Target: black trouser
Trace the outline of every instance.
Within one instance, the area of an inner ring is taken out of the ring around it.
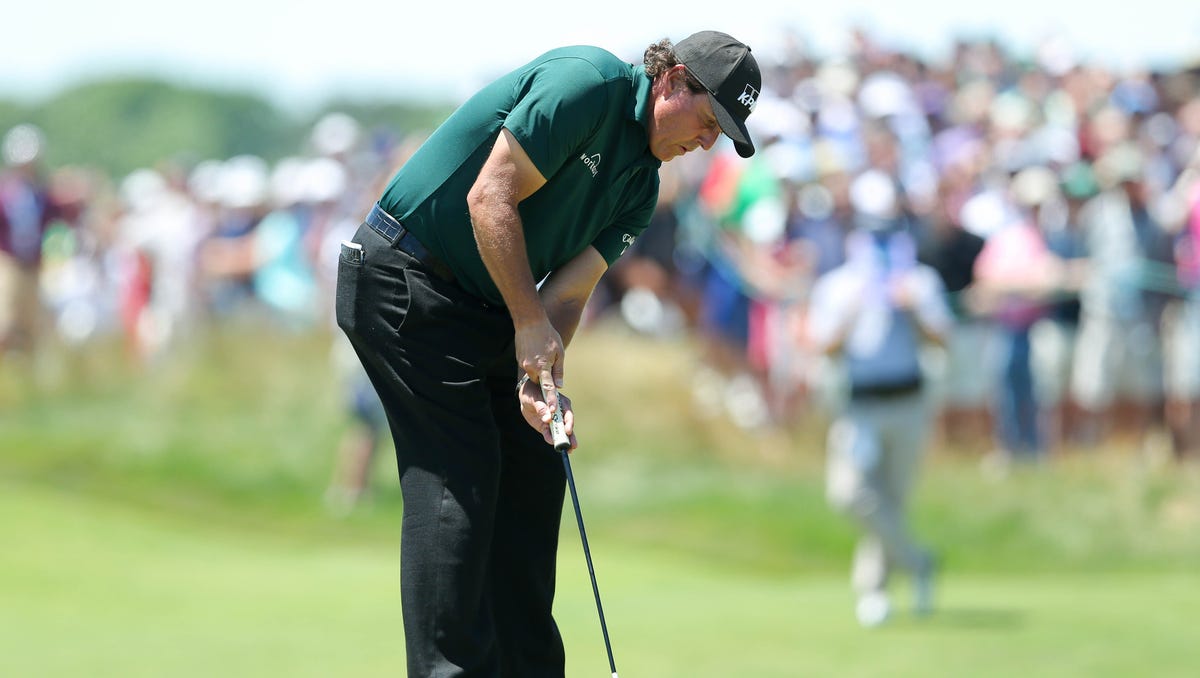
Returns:
[[[338,324],[350,338],[385,407],[395,442],[404,507],[401,540],[401,591],[410,678],[461,676],[564,676],[562,641],[552,615],[557,545],[566,476],[559,457],[521,417],[514,389],[517,372],[511,318],[505,309],[485,306],[454,283],[440,278],[364,223],[353,239],[363,247],[361,261],[345,248],[339,265],[336,306]]]

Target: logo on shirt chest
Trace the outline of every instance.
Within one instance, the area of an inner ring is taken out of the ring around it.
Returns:
[[[585,153],[580,156],[581,161],[588,167],[594,179],[598,173],[598,168],[601,161],[601,156],[599,153],[590,155],[590,156]]]

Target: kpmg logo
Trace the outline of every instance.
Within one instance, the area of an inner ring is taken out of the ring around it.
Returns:
[[[748,108],[750,112],[754,111],[759,93],[753,86],[747,84],[742,94],[738,97],[737,101]]]
[[[596,177],[598,173],[598,167],[601,161],[601,155],[597,153],[589,156],[585,153],[580,156],[580,158],[589,169],[593,177]]]

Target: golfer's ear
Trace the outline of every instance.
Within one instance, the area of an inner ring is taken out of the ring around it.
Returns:
[[[683,64],[678,64],[667,71],[669,90],[674,92],[683,91],[689,91],[687,84],[687,73],[686,68]]]

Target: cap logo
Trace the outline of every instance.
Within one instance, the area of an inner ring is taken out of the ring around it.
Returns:
[[[747,84],[742,94],[737,99],[737,101],[748,108],[749,112],[753,112],[756,106],[757,98],[759,94],[758,90],[749,84]]]

